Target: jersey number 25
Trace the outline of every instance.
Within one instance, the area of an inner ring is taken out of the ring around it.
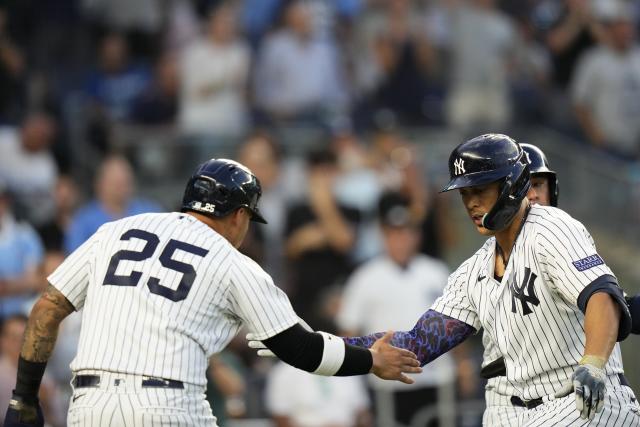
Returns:
[[[179,285],[175,290],[162,285],[159,278],[151,276],[146,283],[151,293],[159,295],[176,302],[185,299],[196,277],[196,272],[192,265],[172,259],[174,252],[180,250],[202,257],[209,253],[206,249],[176,240],[170,239],[164,247],[159,257],[159,261],[163,267],[182,273]],[[118,251],[111,257],[105,277],[102,285],[125,286],[137,286],[142,275],[141,271],[133,271],[128,275],[115,275],[119,263],[123,260],[138,261],[143,261],[153,256],[160,242],[159,237],[153,233],[138,229],[130,229],[121,236],[119,240],[128,240],[135,238],[147,241],[141,251],[123,250]]]

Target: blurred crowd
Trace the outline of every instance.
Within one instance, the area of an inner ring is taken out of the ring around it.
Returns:
[[[447,207],[437,198],[428,173],[401,130],[416,127],[452,128],[464,135],[522,125],[547,126],[629,163],[640,161],[640,51],[636,34],[640,24],[640,1],[610,0],[90,0],[6,0],[0,6],[0,319],[0,410],[6,407],[14,380],[21,335],[31,303],[47,285],[46,276],[103,223],[137,213],[178,209],[179,193],[170,205],[136,196],[136,165],[155,161],[122,149],[120,128],[171,135],[174,151],[183,152],[178,189],[199,160],[228,155],[251,167],[263,184],[261,208],[270,225],[253,227],[242,250],[259,262],[289,295],[297,312],[315,328],[345,334],[362,334],[390,328],[407,329],[441,292],[449,272],[441,257],[456,241],[447,218]],[[448,389],[460,398],[479,396],[477,351],[465,347],[426,372],[412,389],[344,378],[341,383],[309,376],[254,356],[240,336],[228,351],[211,359],[209,396],[222,426],[226,417],[272,417],[278,427],[391,425],[393,418],[404,425],[446,416],[433,405]],[[64,425],[66,399],[81,313],[65,320],[41,396],[52,426]],[[297,158],[278,136],[282,130],[302,128],[321,136]],[[290,384],[305,384],[303,394]]]

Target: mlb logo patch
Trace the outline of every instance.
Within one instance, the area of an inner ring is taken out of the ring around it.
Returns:
[[[585,258],[571,262],[578,271],[584,271],[592,268],[596,266],[604,264],[604,262],[598,254],[594,254]]]

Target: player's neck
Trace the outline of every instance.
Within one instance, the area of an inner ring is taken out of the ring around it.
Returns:
[[[230,227],[228,223],[225,219],[214,219],[210,217],[193,211],[190,211],[185,213],[194,217],[208,226],[235,246],[232,238],[232,234],[230,231]]]
[[[511,253],[515,240],[516,240],[521,229],[527,213],[529,204],[526,198],[521,205],[519,210],[510,224],[504,229],[499,231],[495,234],[496,242],[499,247],[505,262],[505,267]]]

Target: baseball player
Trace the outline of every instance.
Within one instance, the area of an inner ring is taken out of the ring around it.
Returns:
[[[486,408],[483,415],[483,425],[498,427],[502,426],[507,427],[517,424],[519,413],[526,411],[526,407],[512,404],[511,397],[517,395],[517,389],[506,379],[506,368],[503,356],[498,348],[491,339],[489,334],[484,329],[482,339],[484,350],[481,376],[488,380],[485,389]],[[557,206],[559,188],[556,173],[550,169],[547,159],[543,151],[534,145],[522,143],[520,145],[526,155],[530,171],[530,187],[526,197],[533,204],[539,204],[545,206]]]
[[[482,377],[488,379],[485,392],[487,406],[483,418],[483,424],[490,426],[510,426],[524,408],[519,406],[514,406],[510,401],[510,396],[514,394],[512,387],[506,378],[506,367],[504,363],[504,359],[485,331],[483,335],[484,355],[483,367],[481,373]],[[531,144],[520,144],[526,155],[529,163],[531,184],[527,197],[531,203],[540,205],[558,207],[559,186],[556,172],[550,169],[546,154],[538,147]],[[635,296],[627,299],[632,319],[631,333],[636,334],[640,332],[637,328],[638,320],[640,316],[640,303],[640,296]]]
[[[204,397],[207,358],[224,348],[243,324],[284,361],[298,368],[320,375],[356,375],[371,372],[382,378],[412,383],[403,373],[421,372],[414,354],[389,346],[390,332],[369,350],[346,344],[330,334],[309,332],[302,327],[286,296],[257,264],[237,251],[248,229],[250,220],[266,224],[257,207],[261,192],[259,181],[245,166],[230,160],[213,159],[199,166],[186,185],[181,212],[143,214],[105,224],[66,260],[49,278],[50,285],[31,311],[19,362],[17,381],[4,426],[43,426],[43,421],[37,395],[45,366],[54,345],[60,321],[73,311],[84,309],[78,353],[71,366],[74,375],[68,422],[72,426],[149,426],[153,425],[216,426],[216,421]]]
[[[465,209],[479,232],[490,239],[451,275],[444,293],[418,321],[411,331],[395,333],[391,343],[414,351],[423,365],[457,345],[482,327],[504,359],[508,389],[497,391],[501,394],[514,393],[509,399],[510,404],[521,408],[511,420],[503,420],[503,424],[533,426],[561,425],[640,426],[640,407],[624,376],[618,341],[628,336],[631,320],[625,299],[615,277],[596,250],[591,237],[583,225],[558,208],[530,204],[526,197],[530,187],[529,164],[521,147],[509,136],[497,134],[487,134],[466,141],[454,149],[449,160],[451,180],[442,191],[459,190]],[[367,347],[382,334],[378,333],[363,337],[344,338],[346,342]]]

